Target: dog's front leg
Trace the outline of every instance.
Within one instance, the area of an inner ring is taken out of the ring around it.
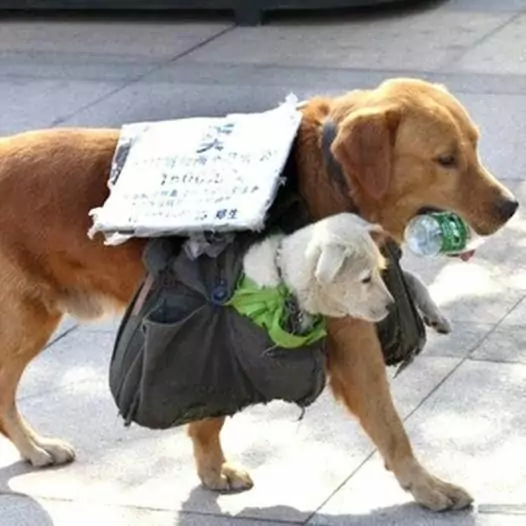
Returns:
[[[195,461],[198,475],[205,487],[215,491],[240,491],[250,489],[253,485],[250,475],[244,470],[226,461],[221,445],[220,434],[225,418],[211,418],[189,424],[188,433],[192,441]]]
[[[331,387],[336,398],[342,401],[359,420],[360,424],[372,440],[383,457],[386,467],[392,471],[403,488],[411,492],[418,503],[433,510],[459,509],[467,507],[472,501],[472,497],[463,489],[434,477],[416,460],[401,420],[393,404],[380,345],[373,325],[363,321],[351,319],[340,319],[329,322],[330,349],[329,354],[329,367]]]

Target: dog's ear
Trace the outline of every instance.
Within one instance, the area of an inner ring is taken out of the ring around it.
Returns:
[[[382,198],[389,188],[392,165],[392,150],[400,118],[400,112],[396,107],[378,108],[364,108],[354,111],[339,124],[338,133],[331,147],[331,151],[346,173],[356,178],[368,195],[377,200]]]
[[[328,283],[332,282],[341,268],[345,260],[345,250],[343,246],[336,244],[329,244],[322,247],[320,252],[315,271],[315,276],[318,282],[323,283]]]

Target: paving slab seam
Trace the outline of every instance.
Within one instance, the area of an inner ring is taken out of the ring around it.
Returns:
[[[468,356],[468,361],[473,362],[491,363],[496,364],[517,365],[521,365],[526,366],[526,362],[525,361],[509,360],[504,359],[486,358],[481,358]]]
[[[43,502],[77,504],[81,505],[86,504],[102,505],[109,508],[118,509],[134,510],[145,512],[154,512],[173,513],[177,515],[194,516],[226,519],[230,519],[234,522],[244,522],[252,520],[262,523],[297,526],[302,524],[302,521],[298,521],[281,519],[246,516],[238,516],[220,513],[210,513],[195,511],[178,510],[149,506],[139,506],[131,504],[110,504],[97,502],[90,500],[42,496],[34,494],[29,495],[21,492],[5,491],[0,490],[0,497],[13,497],[33,501],[37,500]]]
[[[315,65],[296,65],[292,64],[284,66],[276,63],[249,63],[227,62],[220,64],[222,69],[236,67],[242,69],[251,68],[255,70],[296,71],[307,70],[311,72],[324,73],[323,79],[332,73],[345,73],[376,77],[396,76],[411,77],[419,76],[426,77],[431,80],[448,78],[452,80],[469,80],[475,78],[482,78],[492,81],[504,81],[510,78],[526,82],[526,75],[522,73],[505,73],[469,72],[433,70],[393,69],[378,69],[356,68],[344,66],[340,67],[330,67]],[[2,80],[29,80],[61,80],[62,77],[55,75],[46,76],[17,73],[8,73]],[[141,77],[146,77],[182,58],[182,55],[159,63],[147,71],[141,73]],[[201,63],[183,63],[176,66],[188,69],[194,67],[196,71],[200,71],[205,67],[218,64],[205,62]],[[196,80],[190,79],[189,83],[197,83],[214,85],[218,79],[207,80],[202,78]],[[515,91],[496,90],[491,89],[487,92],[493,94],[514,95]],[[138,80],[143,80],[143,78],[131,77],[126,81],[133,84]],[[68,76],[66,80],[80,80],[74,76]],[[232,86],[239,83],[237,79],[232,82]],[[213,39],[222,35],[214,35]],[[485,89],[479,93],[486,93]]]
[[[492,327],[488,331],[483,333],[471,346],[467,346],[468,349],[464,357],[465,361],[466,359],[470,359],[472,355],[482,344],[495,330],[502,321],[501,319]],[[506,313],[504,317],[505,317],[523,300],[519,300],[518,303],[514,304],[512,308]],[[443,357],[455,358],[455,356],[445,354]]]
[[[158,63],[153,67],[134,78],[129,79],[111,91],[70,113],[56,119],[51,123],[50,127],[56,127],[75,116],[75,115],[92,107],[106,99],[139,82],[151,74],[165,67],[175,63],[176,61],[201,48],[214,41],[235,28],[235,25],[231,25],[224,29],[184,51],[165,61]]]
[[[201,61],[199,62],[184,62],[177,64],[177,67],[194,68],[198,71],[211,66],[220,69],[235,67],[246,69],[251,68],[259,70],[278,70],[290,71],[305,70],[328,74],[332,73],[345,72],[361,75],[373,76],[396,75],[406,76],[417,75],[423,75],[435,77],[447,77],[467,78],[475,76],[479,77],[500,78],[505,78],[511,76],[519,78],[525,78],[526,74],[522,73],[513,74],[509,73],[495,73],[464,71],[443,71],[436,69],[431,70],[421,69],[394,69],[386,68],[372,69],[363,67],[341,66],[327,66],[316,64],[289,64],[283,65],[279,63],[269,62],[259,62],[255,63],[245,62],[213,62]],[[29,75],[13,74],[9,77],[14,77],[19,76],[23,78],[29,77],[34,78]],[[166,63],[157,65],[161,68],[166,67]]]
[[[228,514],[220,514],[200,512],[179,510],[174,511],[180,515],[183,515],[205,517],[212,517],[228,519],[235,521],[245,522],[252,520],[263,523],[286,525],[292,525],[296,526],[304,524],[302,520],[297,521],[274,518],[266,518],[258,516],[253,516],[247,515],[239,516]],[[156,510],[159,511],[168,511],[166,510]]]
[[[411,418],[413,414],[417,412],[420,407],[462,366],[465,362],[469,360],[472,353],[488,338],[492,335],[505,319],[524,299],[524,296],[518,300],[510,307],[508,309],[498,322],[485,334],[481,338],[477,343],[471,346],[471,348],[465,356],[461,357],[458,363],[434,386],[427,395],[423,397],[421,401],[411,410],[403,420],[405,422]]]
[[[424,398],[401,420],[404,422],[408,421],[429,398],[469,359],[471,354],[499,327],[512,310],[513,310],[525,299],[522,297],[508,309],[499,321],[476,343],[472,346],[470,351],[463,357],[459,361],[430,391]],[[365,458],[350,474],[322,503],[315,511],[310,514],[303,524],[309,523],[314,517],[345,484],[377,453],[377,448],[373,448],[375,449],[369,454]]]
[[[79,329],[79,325],[74,325],[50,340],[43,348],[41,352],[43,352],[53,347],[56,343],[60,341],[73,332]],[[22,401],[33,399],[37,397],[44,396],[51,393],[56,392],[56,389],[49,389],[35,394],[17,397],[17,400]],[[0,490],[0,496],[2,493]]]
[[[63,332],[54,337],[52,337],[49,341],[43,348],[43,350],[48,349],[54,345],[56,343],[79,328],[78,324],[75,325],[67,329]]]
[[[242,64],[234,62],[221,63],[222,69],[236,68],[240,70],[248,70],[248,76],[254,71],[263,72],[267,70],[272,73],[306,71],[310,74],[310,81],[309,88],[315,89],[319,86],[326,87],[326,79],[332,75],[346,75],[363,76],[367,78],[362,88],[372,87],[379,82],[387,78],[396,77],[412,77],[421,78],[433,82],[439,82],[447,84],[459,83],[468,84],[474,88],[466,88],[454,89],[455,93],[475,95],[500,95],[523,96],[525,90],[522,84],[526,84],[526,75],[518,73],[495,73],[415,70],[409,69],[380,69],[374,70],[361,68],[343,67],[327,67],[314,65],[307,67],[303,65],[290,65],[284,66],[273,63],[251,64]],[[191,67],[195,67],[195,71],[215,65],[207,62],[199,63],[186,63],[182,62],[175,67],[186,68],[181,70],[183,75],[190,70],[190,78],[173,78],[164,80],[168,82],[175,82],[181,85],[187,84],[192,85],[197,84],[215,86],[218,81],[223,85],[240,85],[237,77],[230,81],[229,77],[209,79],[198,76],[192,79]],[[281,85],[281,80],[276,84],[271,81],[264,85]],[[520,85],[514,88],[510,88],[510,81]],[[162,82],[163,78],[155,78],[151,80]],[[317,80],[313,80],[313,74],[319,75]],[[495,82],[504,86],[494,86]],[[172,71],[177,73],[177,68]],[[250,79],[247,85],[251,85]]]
[[[359,463],[357,467],[353,469],[349,475],[344,479],[324,501],[311,513],[308,516],[302,523],[303,525],[307,525],[318,513],[336,494],[339,490],[343,488],[348,481],[375,455],[378,449],[374,448],[369,454],[367,454],[363,461]]]
[[[35,498],[33,496],[26,493],[24,493],[16,491],[8,491],[0,489],[0,497],[4,496],[22,498],[27,499],[31,499]],[[57,499],[55,500],[60,500],[69,501],[69,499]],[[48,500],[52,500],[54,499],[50,499]]]
[[[67,329],[49,342],[42,350],[41,353],[53,347],[53,345],[57,343],[73,332],[78,331],[80,326],[76,325]],[[58,389],[54,388],[49,388],[51,389],[44,390],[34,394],[17,397],[17,400],[22,401],[32,400],[36,398],[42,397],[52,393],[56,393]],[[79,385],[93,380],[85,379],[86,380],[77,381],[75,385]],[[62,386],[59,390],[68,388],[67,384],[66,386]]]
[[[462,361],[462,363],[467,360],[471,360],[475,361],[475,359],[472,359],[471,356],[476,349],[496,331],[503,323],[507,317],[526,297],[525,295],[519,299],[510,307],[509,307],[505,313],[487,333],[485,333],[475,346],[470,349]]]
[[[471,44],[465,48],[458,52],[456,56],[447,61],[447,63],[437,69],[441,71],[448,67],[452,66],[459,61],[469,52],[475,49],[484,42],[492,37],[524,14],[524,10],[520,10],[512,15],[502,23],[498,25],[494,28],[477,39]]]
[[[526,504],[479,504],[477,508],[478,514],[489,515],[526,515]]]

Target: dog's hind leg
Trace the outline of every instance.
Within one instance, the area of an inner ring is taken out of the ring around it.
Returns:
[[[329,321],[329,367],[331,387],[336,398],[342,401],[359,420],[360,424],[375,444],[383,458],[387,468],[392,471],[404,489],[411,492],[418,503],[433,510],[460,509],[467,507],[472,501],[471,497],[464,489],[441,480],[429,473],[416,459],[401,420],[393,404],[380,345],[376,333],[374,325],[360,320],[340,319]]]
[[[188,433],[192,440],[197,472],[204,486],[211,490],[223,492],[230,491],[240,491],[250,489],[253,485],[250,475],[244,470],[226,461],[221,445],[220,434],[225,418],[211,418],[189,424]]]
[[[448,335],[451,331],[451,325],[449,321],[443,314],[438,306],[432,298],[426,285],[414,274],[406,270],[403,273],[414,300],[418,308],[422,313],[425,323],[439,333]]]
[[[74,451],[70,445],[59,440],[41,437],[32,429],[19,412],[16,403],[16,391],[21,377],[26,366],[42,349],[57,326],[62,316],[59,312],[50,313],[46,306],[35,301],[9,295],[4,295],[0,304],[0,431],[14,443],[23,458],[36,467],[67,463],[74,459]]]

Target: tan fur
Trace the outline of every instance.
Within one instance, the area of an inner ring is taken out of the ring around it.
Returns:
[[[70,129],[37,131],[0,139],[0,429],[35,466],[71,461],[75,453],[66,443],[37,436],[16,410],[15,393],[22,372],[31,359],[38,354],[65,312],[97,315],[101,298],[124,306],[130,299],[143,273],[141,262],[142,241],[132,241],[118,247],[105,247],[100,239],[91,242],[86,235],[90,225],[88,211],[102,204],[107,195],[107,180],[119,130]],[[491,234],[503,225],[511,214],[502,212],[514,197],[481,166],[476,150],[477,131],[463,107],[444,89],[421,81],[392,80],[373,90],[351,92],[339,98],[312,99],[305,104],[296,149],[301,190],[315,219],[346,210],[348,202],[340,187],[332,183],[325,171],[320,146],[321,126],[329,116],[340,126],[333,152],[345,169],[350,194],[366,220],[379,223],[399,242],[405,225],[421,206],[430,205],[453,210],[463,215],[479,233]],[[379,344],[373,324],[347,318],[330,322],[329,374],[334,395],[348,407],[379,449],[389,469],[420,504],[435,510],[466,507],[472,500],[466,492],[429,474],[415,459],[401,421],[392,403]],[[244,489],[253,485],[247,472],[226,463],[219,437],[223,419],[212,419],[189,426],[199,475],[206,486],[216,490]],[[453,150],[458,151],[458,168],[444,170],[435,160]]]

